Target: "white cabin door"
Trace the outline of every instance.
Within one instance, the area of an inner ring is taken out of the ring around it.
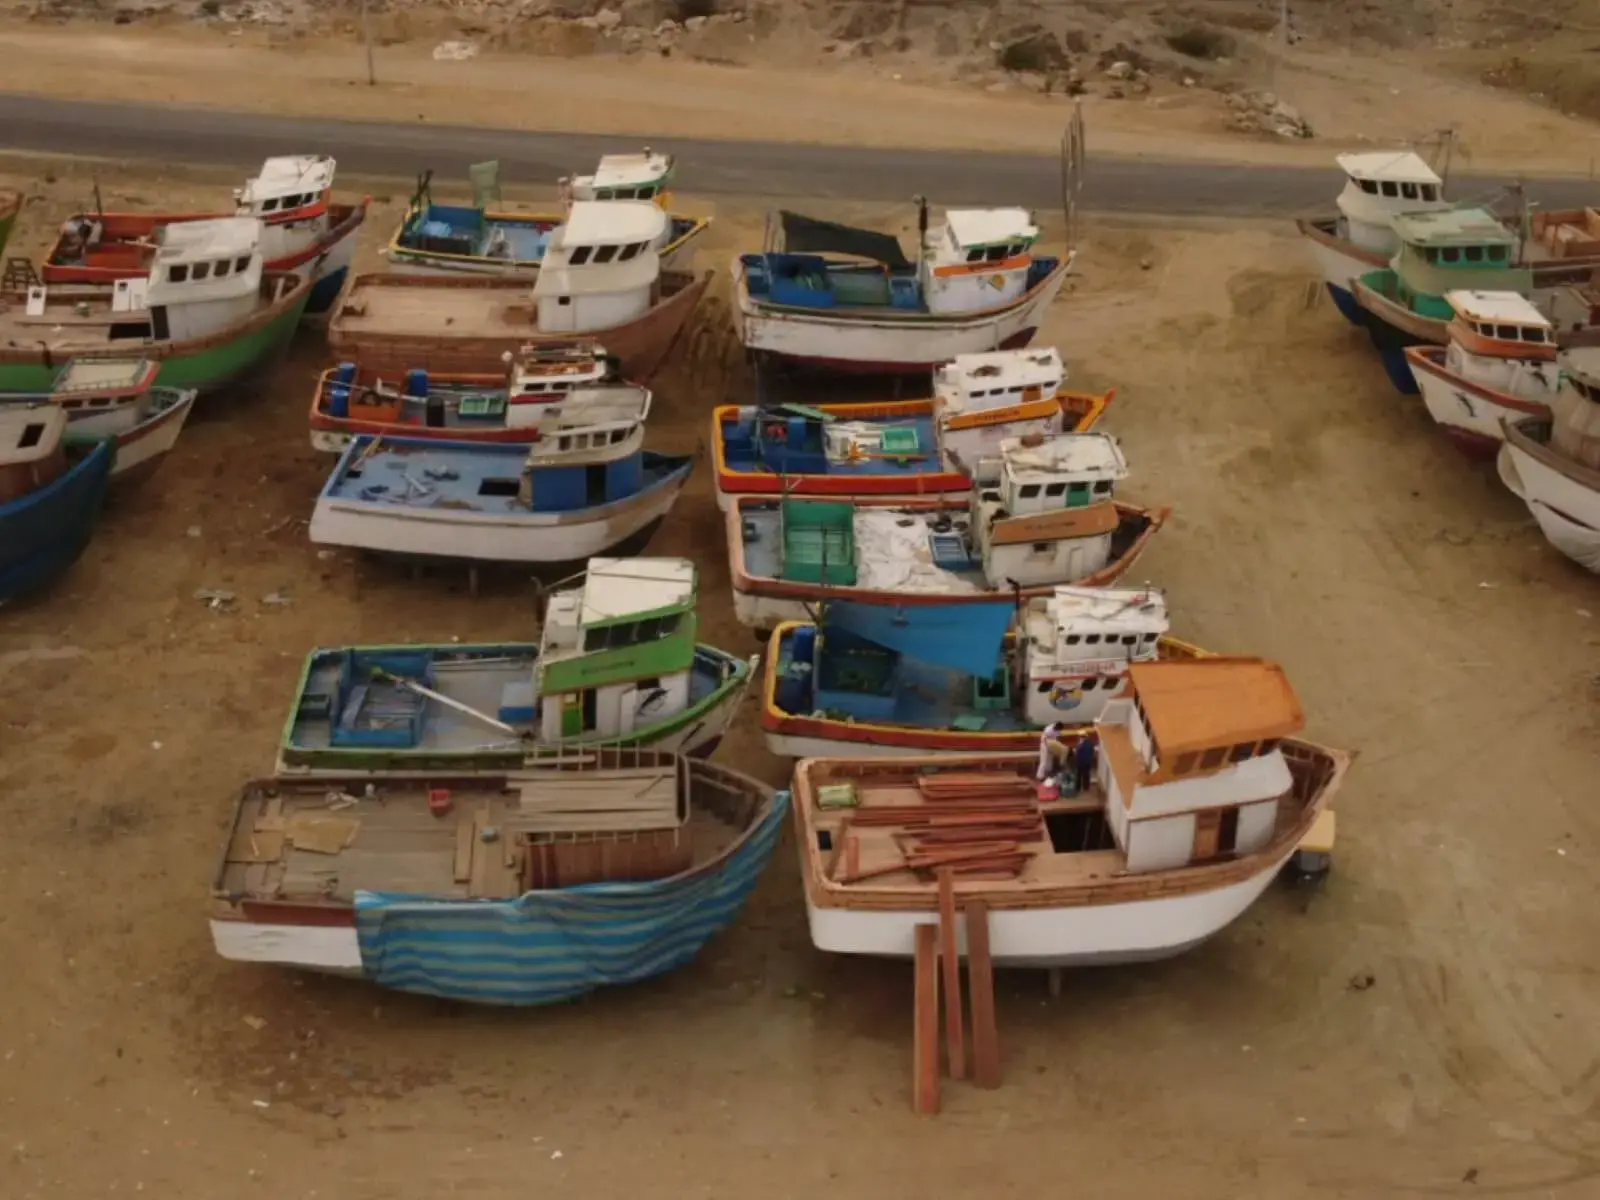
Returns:
[[[618,735],[623,736],[630,735],[634,731],[638,701],[638,690],[634,687],[629,687],[621,693],[618,703]]]

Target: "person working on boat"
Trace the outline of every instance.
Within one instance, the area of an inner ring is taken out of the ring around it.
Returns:
[[[1041,732],[1036,778],[1039,783],[1048,782],[1067,762],[1068,750],[1061,740],[1063,726],[1058,722],[1052,722]]]
[[[1098,756],[1096,736],[1086,732],[1073,747],[1072,758],[1075,775],[1077,793],[1081,794],[1086,791],[1093,777]]]

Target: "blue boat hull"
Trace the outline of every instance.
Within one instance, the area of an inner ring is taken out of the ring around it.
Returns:
[[[312,287],[302,319],[306,320],[327,315],[335,304],[349,274],[349,269],[346,265],[337,269],[319,278]]]
[[[1393,385],[1404,395],[1420,395],[1420,390],[1405,354],[1406,347],[1426,344],[1414,335],[1393,326],[1368,310],[1363,309],[1362,313],[1368,334]]]
[[[115,456],[115,438],[100,439],[67,473],[43,488],[0,507],[0,604],[49,587],[73,565],[89,542],[105,494]]]
[[[1329,282],[1325,286],[1338,312],[1351,324],[1360,327],[1365,325],[1363,312],[1352,291]]]

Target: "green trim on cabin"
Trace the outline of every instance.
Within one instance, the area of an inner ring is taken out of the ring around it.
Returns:
[[[589,652],[577,657],[544,663],[539,669],[541,695],[554,695],[621,683],[640,678],[664,676],[689,669],[693,662],[697,627],[697,615],[691,611],[684,616],[675,632],[668,637],[633,645]]]
[[[651,609],[635,611],[616,616],[588,621],[582,627],[584,631],[638,623],[667,616],[687,613],[692,614],[697,605],[697,588],[691,585],[691,590],[684,602]]]

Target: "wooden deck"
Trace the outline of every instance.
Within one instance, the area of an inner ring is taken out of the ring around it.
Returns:
[[[474,280],[478,287],[380,286],[365,280],[357,281],[337,311],[342,330],[352,335],[379,333],[395,337],[480,336],[531,336],[538,333],[535,309],[528,280]]]

